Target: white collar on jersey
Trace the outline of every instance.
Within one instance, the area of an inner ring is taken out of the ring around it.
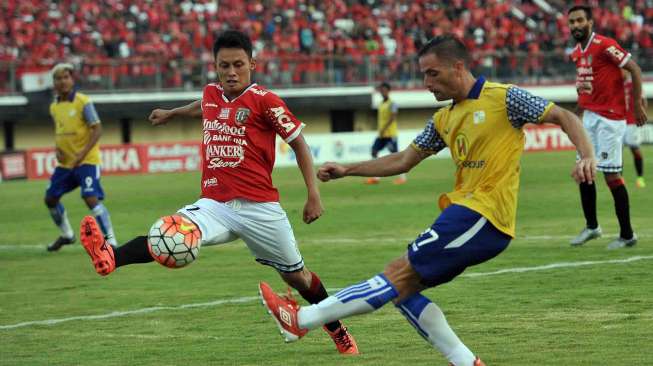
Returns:
[[[251,83],[248,87],[243,90],[239,95],[231,100],[228,99],[224,94],[224,86],[222,96],[223,100],[228,103],[231,103],[238,99],[238,98],[244,94],[250,89],[257,85],[256,83]]]
[[[580,48],[582,53],[585,53],[590,46],[594,38],[595,34],[593,31],[589,38],[587,45],[586,44],[585,48],[582,48],[582,44],[579,43],[579,48]]]

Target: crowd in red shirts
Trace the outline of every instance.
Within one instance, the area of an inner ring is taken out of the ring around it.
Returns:
[[[361,82],[384,79],[406,82],[418,79],[412,56],[421,45],[434,35],[451,32],[463,37],[474,52],[477,71],[497,77],[533,76],[554,78],[571,43],[565,15],[568,2],[548,0],[549,8],[543,8],[528,0],[453,0],[436,2],[428,0],[265,0],[258,1],[171,0],[5,0],[0,3],[0,63],[13,60],[18,66],[17,72],[48,67],[65,59],[80,66],[86,84],[99,87],[197,87],[208,78],[214,77],[211,49],[216,35],[225,29],[236,28],[247,32],[253,40],[259,67],[257,77],[262,84],[283,85]],[[595,5],[595,30],[616,39],[624,48],[636,54],[653,50],[653,0],[591,0],[590,5]],[[3,66],[0,66],[0,89]]]

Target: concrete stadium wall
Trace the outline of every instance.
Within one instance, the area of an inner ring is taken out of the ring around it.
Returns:
[[[152,127],[145,118],[132,121],[132,143],[187,141],[199,140],[201,135],[201,124],[193,120],[178,120],[170,123],[164,127]],[[49,147],[53,145],[53,127],[50,119],[24,121],[15,125],[15,149],[21,149],[44,147]],[[331,131],[329,115],[327,111],[312,111],[305,109],[293,111],[300,120],[306,123],[305,134],[314,134],[327,133]],[[436,108],[418,108],[414,109],[399,109],[399,129],[421,129],[434,112]],[[103,121],[103,136],[100,143],[107,144],[121,144],[121,133],[119,120],[111,120],[111,116],[100,116]],[[376,129],[376,110],[368,109],[366,110],[357,110],[355,114],[354,131],[372,131]],[[571,103],[561,103],[562,106],[573,111],[575,104]],[[653,103],[649,103],[648,115],[653,119]],[[0,128],[0,142],[4,137],[4,131]]]

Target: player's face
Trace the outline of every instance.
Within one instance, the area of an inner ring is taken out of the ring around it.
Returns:
[[[249,58],[245,50],[238,48],[221,48],[216,55],[216,68],[219,80],[222,85],[226,95],[229,97],[237,97],[251,82],[251,73],[255,66],[255,60]]]
[[[74,83],[71,73],[67,70],[60,70],[55,74],[53,76],[53,80],[55,92],[59,95],[64,95],[62,96],[68,95],[72,91]]]
[[[580,42],[586,40],[589,36],[591,32],[593,21],[587,19],[587,15],[584,10],[577,10],[570,13],[568,17],[568,22],[570,29],[572,35],[576,41]]]
[[[433,53],[428,53],[423,56],[418,61],[420,69],[424,76],[424,86],[440,101],[451,99],[457,100],[463,91],[463,85],[462,80],[464,68],[464,63],[461,61],[452,61],[439,58]]]
[[[382,86],[378,88],[379,93],[381,94],[384,99],[388,99],[390,90],[386,87]]]

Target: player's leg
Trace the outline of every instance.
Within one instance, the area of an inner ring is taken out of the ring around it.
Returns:
[[[395,137],[388,140],[390,140],[387,146],[390,153],[394,153],[398,152],[398,139]],[[401,173],[393,182],[393,184],[399,185],[403,184],[407,182],[407,177],[406,173]]]
[[[301,270],[292,272],[284,272],[278,271],[281,277],[288,285],[297,290],[304,300],[311,304],[316,304],[325,299],[329,296],[321,280],[317,274],[304,267]],[[338,320],[324,324],[324,329],[330,336],[334,342],[338,351],[342,354],[358,354],[358,347],[353,337],[345,326]]]
[[[636,181],[636,187],[641,188],[647,187],[645,181],[643,174],[643,155],[641,149],[638,147],[632,147],[631,150],[633,157],[637,176]]]
[[[93,262],[97,272],[102,275],[107,275],[117,268],[126,265],[140,263],[148,263],[154,261],[149,249],[148,236],[138,236],[124,244],[115,248],[108,244],[96,220],[91,216],[87,216],[82,222],[81,232],[80,236],[82,243]],[[209,246],[229,242],[238,238],[228,227],[228,223],[221,219],[219,212],[215,212],[216,201],[205,199],[200,199],[192,205],[187,205],[176,212],[191,221],[199,228],[201,235],[201,246]]]
[[[49,185],[46,191],[44,201],[48,209],[53,221],[60,231],[60,236],[51,244],[47,248],[48,251],[57,251],[64,245],[74,243],[76,239],[65,209],[63,205],[60,201],[60,197],[64,194],[70,191],[76,187],[76,183],[72,176],[72,170],[59,167],[57,167],[51,176]]]
[[[97,165],[84,164],[74,169],[74,173],[80,187],[80,192],[81,196],[97,222],[110,245],[117,246],[117,241],[114,232],[109,212],[105,205],[103,204],[104,194],[100,181],[100,167]]]
[[[636,181],[636,186],[639,188],[643,188],[646,186],[645,181],[643,175],[643,156],[640,148],[641,140],[641,128],[633,124],[629,124],[626,128],[626,132],[624,135],[624,143],[631,151],[633,156],[634,164],[637,176]]]
[[[620,234],[618,238],[613,241],[608,245],[608,249],[615,249],[635,245],[637,240],[633,232],[630,220],[629,199],[625,183],[621,175],[623,167],[623,138],[626,128],[626,121],[616,121],[604,120],[599,126],[599,148],[596,155],[600,156],[597,166],[597,170],[603,171],[605,180],[613,196],[615,212],[620,226]]]
[[[409,246],[408,257],[411,266],[419,275],[421,285],[433,287],[450,281],[463,272],[466,268],[489,260],[505,250],[511,238],[498,230],[482,216],[463,207],[454,205],[446,209],[431,227],[423,233]],[[422,337],[439,351],[454,365],[475,365],[480,362],[451,329],[441,309],[422,294],[418,293],[401,300],[395,300],[395,305]]]
[[[596,205],[597,197],[595,184],[584,183],[580,183],[579,188],[582,208],[586,223],[585,228],[574,238],[569,242],[573,246],[581,245],[588,241],[599,237],[603,234],[598,222]],[[591,140],[600,166],[601,158],[599,151],[599,145],[598,126],[601,121],[599,119],[600,116],[590,111],[585,111],[583,115],[583,124]],[[576,159],[580,159],[579,154]]]
[[[328,294],[319,276],[305,267],[301,254],[298,249],[292,228],[282,207],[276,203],[257,203],[239,200],[240,205],[237,209],[243,223],[242,229],[239,233],[258,262],[275,268],[285,282],[297,291],[309,304],[315,304],[327,298]],[[345,354],[357,354],[358,350],[355,340],[339,320],[335,319],[324,324],[325,330],[332,338],[339,352]]]
[[[615,212],[620,226],[620,236],[608,244],[608,249],[616,249],[634,246],[637,242],[637,237],[634,233],[630,222],[629,199],[627,190],[621,174],[617,173],[605,173],[604,176],[606,182],[613,196]]]
[[[379,137],[375,138],[375,139],[371,149],[371,154],[372,158],[376,159],[378,157],[378,153],[383,149],[386,143],[384,138]],[[365,184],[376,184],[380,182],[380,178],[378,177],[370,177],[365,180]]]
[[[438,314],[436,306],[418,293],[425,288],[449,281],[462,272],[466,267],[486,261],[497,255],[507,247],[510,238],[493,227],[485,218],[466,208],[454,205],[445,210],[432,227],[419,236],[417,240],[409,246],[408,256],[399,258],[389,264],[384,271],[371,279],[346,288],[315,305],[299,308],[292,300],[280,298],[264,282],[259,287],[265,304],[275,318],[287,341],[297,340],[307,332],[331,320],[374,311],[393,300],[412,323],[430,336],[426,339],[435,346],[456,365],[471,365],[476,361],[472,353],[464,346],[447,325],[443,315]],[[424,309],[428,310],[422,317]]]

